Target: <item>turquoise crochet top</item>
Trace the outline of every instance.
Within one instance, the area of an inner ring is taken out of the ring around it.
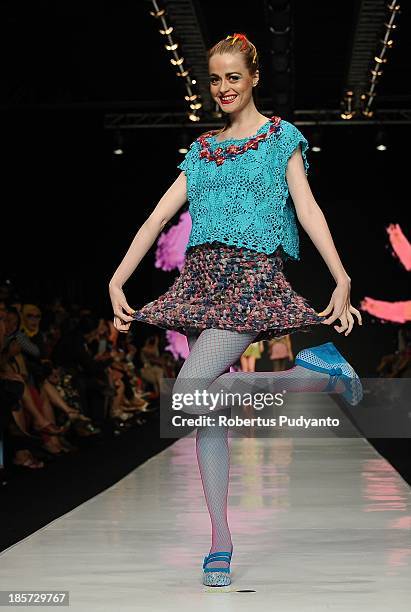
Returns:
[[[309,166],[306,156],[308,142],[296,126],[273,115],[251,138],[231,139],[218,143],[213,135],[219,130],[214,130],[200,136],[192,142],[183,160],[177,167],[186,173],[189,210],[192,221],[192,227],[186,249],[199,244],[216,241],[269,254],[282,247],[281,255],[285,259],[299,260],[299,238],[294,205],[290,196],[286,179],[287,162],[294,150],[300,145],[306,174]]]

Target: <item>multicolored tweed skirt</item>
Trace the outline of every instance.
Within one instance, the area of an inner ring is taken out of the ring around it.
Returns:
[[[214,241],[187,248],[184,265],[179,275],[169,289],[157,299],[144,305],[132,315],[135,320],[153,324],[161,328],[176,330],[185,335],[199,332],[207,328],[217,328],[240,332],[258,332],[254,341],[264,340],[299,331],[310,331],[314,325],[320,324],[327,316],[319,316],[306,299],[296,293],[283,274],[283,260],[278,249],[271,255]]]

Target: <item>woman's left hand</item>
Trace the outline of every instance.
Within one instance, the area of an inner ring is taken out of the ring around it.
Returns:
[[[336,319],[340,319],[342,325],[334,325],[334,329],[339,333],[345,332],[346,337],[352,330],[354,323],[353,313],[357,318],[359,324],[362,325],[362,318],[360,312],[350,304],[350,293],[351,285],[350,281],[343,281],[345,282],[338,283],[332,294],[331,299],[326,309],[318,314],[321,316],[331,314],[328,318],[323,321],[324,324],[331,325]]]

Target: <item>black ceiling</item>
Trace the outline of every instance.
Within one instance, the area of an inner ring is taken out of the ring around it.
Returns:
[[[149,13],[153,3],[146,1],[128,0],[105,2],[71,0],[64,2],[25,2],[8,0],[1,3],[1,32],[3,85],[2,108],[43,105],[70,106],[84,105],[115,110],[129,106],[140,111],[186,111],[184,86],[175,74],[163,45],[164,39],[158,32],[158,23]],[[295,73],[295,109],[335,109],[339,107],[346,81],[354,31],[360,0],[346,0],[342,2],[319,1],[313,2],[295,1],[293,5]],[[218,0],[196,2],[202,13],[203,34],[207,48],[233,31],[245,32],[260,51],[261,62],[260,101],[270,100],[270,93],[264,80],[264,71],[268,69],[268,33],[264,21],[264,4],[262,0],[250,2],[222,2]],[[404,5],[398,20],[394,48],[388,52],[389,60],[378,88],[375,108],[410,108],[411,96],[408,61],[410,57],[409,13]],[[174,33],[178,40],[179,26],[177,22]]]

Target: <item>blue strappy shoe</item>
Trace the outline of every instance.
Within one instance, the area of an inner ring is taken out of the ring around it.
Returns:
[[[345,391],[341,394],[345,401],[352,406],[357,405],[361,400],[363,396],[362,385],[360,379],[353,368],[339,352],[332,342],[328,342],[320,345],[301,350],[297,355],[295,359],[295,365],[299,365],[314,371],[328,373],[331,377],[324,391],[332,392],[335,388],[336,384],[339,379],[345,384]]]
[[[214,552],[216,553],[211,553],[204,558],[203,567],[203,584],[209,586],[227,586],[231,584],[230,569],[230,565],[227,567],[214,567],[208,568],[206,567],[209,562],[218,561],[224,561],[230,564],[232,555],[232,552]]]

